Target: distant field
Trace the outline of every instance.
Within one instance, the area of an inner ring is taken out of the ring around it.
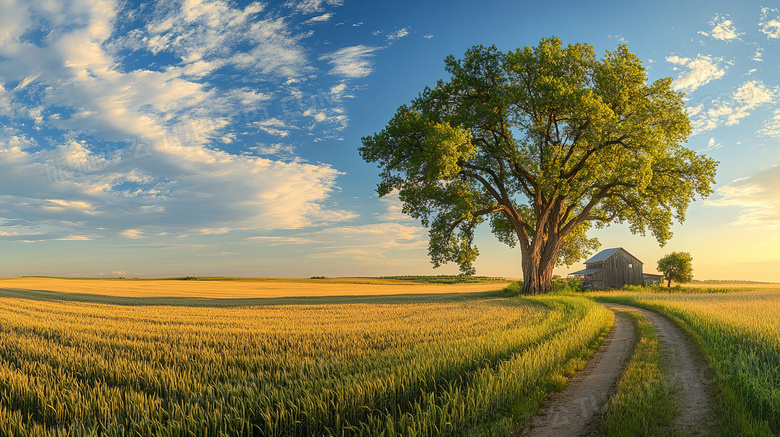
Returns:
[[[721,402],[719,416],[724,418],[722,424],[725,435],[780,435],[780,292],[780,284],[695,284],[707,288],[714,286],[731,292],[695,294],[642,293],[619,291],[609,291],[590,294],[600,300],[635,305],[656,311],[666,315],[685,328],[699,343],[710,362]]]
[[[709,282],[695,282],[683,285],[684,287],[699,288],[719,288],[735,290],[769,290],[780,291],[780,283],[741,282],[725,282],[715,281]]]
[[[27,278],[0,278],[0,296],[16,296],[20,290],[28,290],[33,294],[37,292],[53,292],[59,295],[54,297],[66,300],[96,299],[85,295],[128,298],[158,298],[217,299],[257,299],[299,297],[359,296],[379,296],[383,295],[472,293],[499,290],[506,286],[508,282],[497,281],[457,284],[432,284],[392,279],[360,278],[314,279],[272,279],[256,278],[241,280],[211,280],[207,281],[189,280],[117,280],[41,278],[31,277]]]
[[[272,435],[479,435],[508,434],[534,411],[547,393],[560,387],[567,376],[583,366],[614,321],[610,312],[588,299],[580,296],[508,297],[496,291],[502,284],[429,285],[370,280],[368,284],[324,280],[212,281],[114,281],[29,278],[0,279],[0,435],[17,436],[60,435]]]

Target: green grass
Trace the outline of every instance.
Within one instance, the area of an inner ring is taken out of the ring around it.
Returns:
[[[386,276],[378,277],[377,279],[395,280],[402,281],[417,282],[431,284],[449,284],[472,283],[506,282],[505,278],[479,276],[459,275],[432,275],[428,276]]]
[[[770,291],[691,294],[644,293],[614,291],[594,294],[600,300],[638,306],[664,314],[687,332],[700,346],[711,366],[716,397],[716,411],[723,435],[758,436],[768,436],[780,434],[780,317],[780,294]]]
[[[619,381],[615,393],[609,401],[604,414],[600,418],[594,435],[621,437],[674,435],[674,420],[679,411],[675,404],[672,387],[665,384],[666,373],[662,362],[657,335],[652,323],[638,311],[626,311],[636,325],[638,338],[634,352]]]

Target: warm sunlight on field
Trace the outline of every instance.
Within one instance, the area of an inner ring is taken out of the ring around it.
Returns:
[[[409,294],[468,293],[490,291],[502,289],[508,283],[499,281],[480,283],[450,284],[424,284],[407,281],[367,278],[321,279],[260,279],[208,281],[162,280],[112,280],[40,278],[31,277],[27,278],[0,278],[0,295],[4,295],[6,289],[54,292],[61,293],[71,296],[79,294],[107,296],[119,296],[129,298],[169,297],[233,299],[299,297],[396,295]],[[62,296],[67,300],[73,300],[66,296]]]
[[[613,322],[611,313],[588,299],[574,296],[510,297],[499,292],[467,293],[500,288],[501,284],[429,285],[391,285],[301,281],[238,282],[61,280],[28,278],[0,280],[0,435],[180,435],[185,432],[197,435],[376,435],[377,429],[388,435],[459,435],[477,426],[510,428],[537,407],[546,393],[561,384],[562,374],[582,366]]]

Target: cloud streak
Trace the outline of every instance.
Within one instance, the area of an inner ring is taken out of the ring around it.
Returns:
[[[316,70],[299,42],[309,34],[296,32],[286,19],[257,2],[238,8],[228,1],[189,1],[157,2],[147,20],[121,21],[125,16],[142,14],[123,3],[108,1],[75,1],[69,5],[39,1],[23,2],[7,1],[0,5],[0,74],[0,120],[9,126],[31,124],[45,134],[8,128],[0,132],[0,184],[8,188],[0,199],[0,213],[6,229],[0,237],[30,240],[124,237],[138,240],[163,235],[203,234],[204,230],[295,229],[347,221],[355,215],[329,204],[341,172],[327,164],[310,164],[293,155],[290,145],[273,146],[287,155],[284,161],[253,155],[242,139],[264,134],[281,139],[301,128],[322,135],[321,129],[342,130],[348,120],[329,93],[312,94],[285,84],[300,82]],[[290,6],[303,14],[341,3],[308,1]],[[32,29],[51,28],[45,40],[30,39]],[[278,116],[270,116],[267,106],[275,100],[283,106]],[[241,74],[243,81],[218,82],[223,74]],[[137,63],[144,56],[160,60],[153,63]],[[370,73],[370,66],[360,76]]]
[[[360,44],[356,46],[345,47],[330,53],[320,56],[320,60],[327,61],[332,67],[329,74],[352,79],[368,76],[373,70],[371,59],[379,48]]]
[[[775,229],[780,228],[780,193],[777,189],[780,184],[780,166],[775,166],[759,172],[753,176],[737,179],[718,189],[712,199],[705,201],[705,206],[714,207],[736,207],[741,210],[732,225],[755,229]]]
[[[667,57],[666,61],[679,66],[687,70],[680,73],[673,83],[673,89],[680,90],[691,92],[704,85],[725,75],[725,69],[720,67],[722,60],[715,57],[704,55],[698,55],[695,59],[672,56]]]

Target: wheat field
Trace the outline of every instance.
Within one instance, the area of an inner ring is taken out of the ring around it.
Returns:
[[[567,375],[583,365],[614,321],[610,312],[586,298],[570,296],[531,298],[509,297],[495,291],[496,285],[463,284],[444,286],[401,284],[318,283],[314,281],[201,282],[178,281],[113,281],[24,278],[0,280],[0,434],[17,436],[60,435],[431,435],[493,434],[497,428],[509,432],[537,408],[547,392],[559,388]]]

